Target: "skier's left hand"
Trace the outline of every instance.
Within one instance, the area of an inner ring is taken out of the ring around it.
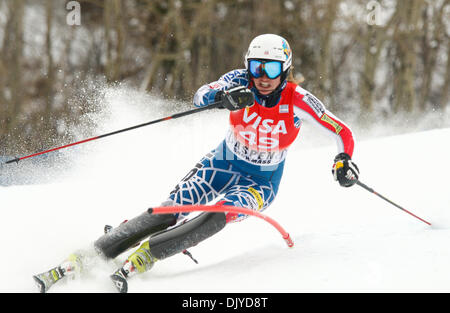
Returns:
[[[336,181],[338,181],[341,186],[345,187],[349,187],[354,185],[358,180],[359,174],[359,170],[355,163],[352,161],[350,156],[346,153],[340,153],[334,158],[334,163],[332,169],[332,173]]]
[[[222,107],[232,111],[238,110],[254,104],[254,100],[255,101],[253,92],[247,88],[243,86],[239,86],[228,90],[223,91],[219,91],[216,95],[216,101],[221,101]]]

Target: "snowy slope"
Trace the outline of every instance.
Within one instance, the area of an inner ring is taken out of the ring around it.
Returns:
[[[295,243],[294,248],[288,248],[276,230],[260,219],[250,218],[240,223],[229,225],[223,231],[190,250],[199,263],[195,264],[183,254],[161,261],[149,272],[130,281],[130,292],[260,292],[345,291],[450,291],[450,247],[447,242],[450,235],[450,195],[447,182],[450,172],[447,162],[450,158],[450,128],[388,137],[367,139],[358,137],[354,158],[361,171],[361,181],[434,225],[428,226],[359,187],[341,188],[331,179],[330,168],[336,149],[334,143],[316,133],[311,125],[306,124],[298,140],[288,155],[284,178],[277,199],[265,213],[279,222],[291,235]],[[105,224],[116,225],[163,201],[174,186],[206,152],[215,147],[224,136],[227,125],[227,112],[214,111],[163,123],[85,144],[77,149],[67,149],[63,154],[70,159],[66,167],[60,165],[45,171],[35,171],[35,165],[28,164],[30,175],[36,175],[34,184],[0,187],[0,206],[2,210],[2,224],[0,231],[3,255],[0,259],[0,292],[36,292],[31,276],[57,264],[73,251],[87,245],[101,235]],[[98,117],[98,134],[141,123],[163,116],[171,110],[162,108],[167,104],[127,90],[115,90],[106,97],[104,114]],[[127,257],[126,253],[111,262],[96,261],[95,269],[79,279],[54,285],[52,292],[114,292],[107,276]],[[15,164],[2,169],[12,176]],[[129,98],[134,100],[131,106],[122,106]]]

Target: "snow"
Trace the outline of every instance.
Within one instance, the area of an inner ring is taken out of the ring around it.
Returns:
[[[450,291],[450,249],[448,243],[450,232],[450,195],[447,182],[450,170],[445,164],[450,158],[450,128],[438,129],[376,138],[367,136],[358,139],[358,131],[354,129],[357,140],[354,159],[361,171],[361,181],[393,201],[433,224],[432,228],[360,187],[342,188],[331,178],[331,164],[336,152],[335,144],[317,135],[312,125],[305,124],[298,140],[288,154],[284,177],[276,201],[264,213],[276,220],[289,232],[295,243],[294,248],[288,248],[278,232],[263,220],[252,217],[240,223],[228,225],[224,230],[190,250],[199,264],[180,254],[156,263],[152,270],[130,280],[129,292],[446,292]],[[1,292],[37,292],[31,276],[55,266],[72,252],[88,245],[102,235],[104,224],[115,225],[161,203],[176,184],[206,152],[215,147],[225,135],[228,120],[226,111],[211,111],[146,127],[67,149],[62,154],[66,163],[42,170],[36,163],[24,159],[19,165],[33,176],[33,183],[0,187],[0,203],[3,223],[0,228],[3,256],[0,261]],[[98,117],[98,134],[142,123],[174,112],[166,101],[125,89],[111,89],[105,98],[104,111]],[[108,277],[127,257],[128,251],[113,261],[96,260],[91,270],[78,279],[64,281],[53,286],[50,292],[115,292]],[[3,165],[1,170],[13,176],[18,164]],[[127,106],[123,105],[127,99],[133,99]]]

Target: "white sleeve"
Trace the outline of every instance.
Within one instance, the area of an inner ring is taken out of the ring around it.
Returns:
[[[300,119],[302,121],[307,121],[318,129],[325,135],[330,138],[335,140],[337,144],[338,153],[344,152],[344,143],[340,135],[326,127],[310,114],[307,112],[301,109],[296,106],[294,106],[294,115]],[[336,118],[332,113],[325,109],[324,114],[325,114],[332,117],[336,119]]]
[[[247,71],[244,69],[239,69],[237,70],[233,70],[221,76],[218,80],[205,85],[201,86],[195,94],[193,100],[194,106],[200,107],[208,105],[214,102],[215,96],[218,91],[223,90],[227,90],[234,87],[239,86],[248,86]]]

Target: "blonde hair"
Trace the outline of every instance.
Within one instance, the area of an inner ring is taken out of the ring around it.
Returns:
[[[287,78],[287,81],[298,85],[304,82],[305,80],[304,76],[300,73],[295,74],[297,75],[292,74],[294,73],[294,67],[292,66]]]

